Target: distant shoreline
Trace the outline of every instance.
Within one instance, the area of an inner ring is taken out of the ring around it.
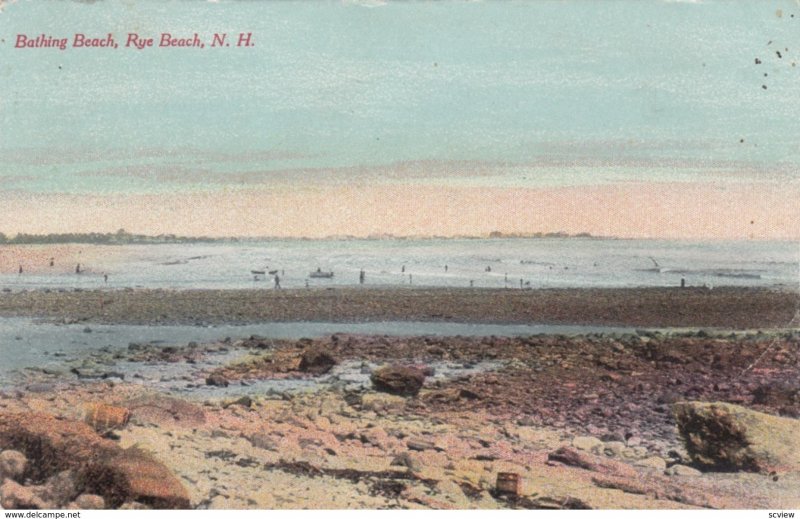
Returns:
[[[11,238],[0,232],[0,245],[33,245],[66,244],[118,245],[137,244],[226,243],[247,243],[269,241],[379,241],[393,240],[402,241],[503,239],[576,239],[615,240],[620,238],[604,236],[594,236],[588,233],[569,234],[562,232],[509,233],[493,232],[481,235],[435,236],[398,236],[387,234],[363,236],[341,235],[318,237],[257,236],[253,237],[241,236],[216,237],[202,236],[181,236],[173,234],[162,234],[156,235],[134,234],[121,230],[113,233],[60,233],[36,234],[18,233]]]
[[[796,243],[800,248],[800,241],[788,238],[755,240],[748,238],[703,238],[597,236],[586,233],[571,234],[561,233],[504,234],[441,236],[396,236],[392,235],[378,236],[358,236],[342,235],[319,237],[295,237],[281,236],[199,237],[168,235],[133,235],[129,238],[120,239],[115,237],[115,233],[90,233],[73,238],[65,238],[63,234],[51,235],[25,235],[21,238],[16,237],[10,238],[0,232],[0,246],[51,245],[96,245],[100,246],[194,244],[243,244],[273,242],[324,242],[335,241],[406,242],[476,240],[556,240],[560,239],[600,241],[616,241],[620,242],[637,241],[704,243],[736,243],[747,242],[770,243]]]
[[[712,290],[701,288],[593,288],[521,290],[511,289],[338,287],[327,289],[256,290],[252,289],[228,290],[200,289],[187,290],[137,289],[117,290],[0,292],[0,317],[32,317],[71,323],[87,322],[108,324],[175,325],[252,324],[266,322],[351,322],[406,321],[455,322],[489,324],[560,324],[667,328],[698,327],[733,329],[764,329],[788,327],[800,305],[800,293],[794,290],[762,288],[723,287]]]

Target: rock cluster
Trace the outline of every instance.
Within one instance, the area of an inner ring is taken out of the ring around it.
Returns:
[[[0,503],[5,508],[53,509],[64,508],[91,508],[120,507],[127,503],[147,504],[159,508],[189,508],[189,500],[185,488],[165,466],[147,453],[134,448],[123,449],[113,442],[99,436],[91,426],[77,421],[59,419],[47,413],[0,413],[0,481]]]
[[[711,469],[725,471],[738,470],[759,472],[767,474],[800,471],[800,421],[761,413],[728,403],[680,402],[672,406],[680,432],[686,443],[687,450],[696,463]]]

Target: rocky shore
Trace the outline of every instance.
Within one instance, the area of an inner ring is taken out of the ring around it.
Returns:
[[[91,507],[142,508],[800,508],[800,464],[795,446],[800,439],[800,336],[797,332],[664,334],[645,332],[621,335],[502,337],[403,337],[336,335],[317,339],[279,340],[255,337],[209,344],[132,344],[125,350],[98,351],[88,358],[66,361],[63,370],[28,370],[16,386],[0,395],[0,503],[5,508]]]
[[[738,287],[700,288],[543,289],[537,290],[501,289],[405,288],[359,287],[355,288],[273,290],[189,290],[131,289],[86,291],[78,289],[15,291],[0,292],[0,316],[38,317],[66,322],[87,322],[117,324],[182,324],[197,325],[300,321],[352,322],[378,321],[424,321],[484,323],[517,323],[611,325],[637,327],[713,327],[733,329],[788,327],[800,305],[800,294],[795,290]]]

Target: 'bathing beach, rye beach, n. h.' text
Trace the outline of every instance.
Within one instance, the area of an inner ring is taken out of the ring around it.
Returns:
[[[225,33],[214,33],[209,39],[201,38],[198,33],[194,33],[190,36],[163,32],[157,36],[143,35],[136,33],[126,33],[123,45],[119,43],[113,33],[108,33],[104,35],[76,33],[69,37],[59,37],[42,33],[37,35],[21,34],[16,34],[14,47],[18,49],[32,49],[51,48],[62,50],[69,48],[82,48],[111,49],[126,48],[140,50],[148,48],[206,48],[208,42],[208,48],[239,47],[251,47],[255,45],[252,32],[243,32],[232,35]]]

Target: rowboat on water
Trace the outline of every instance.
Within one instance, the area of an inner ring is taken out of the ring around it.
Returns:
[[[321,269],[317,269],[317,271],[311,272],[309,275],[310,278],[332,278],[335,274],[331,271],[321,271]]]
[[[264,275],[265,273],[265,271],[261,270],[251,270],[251,274],[258,275]]]

